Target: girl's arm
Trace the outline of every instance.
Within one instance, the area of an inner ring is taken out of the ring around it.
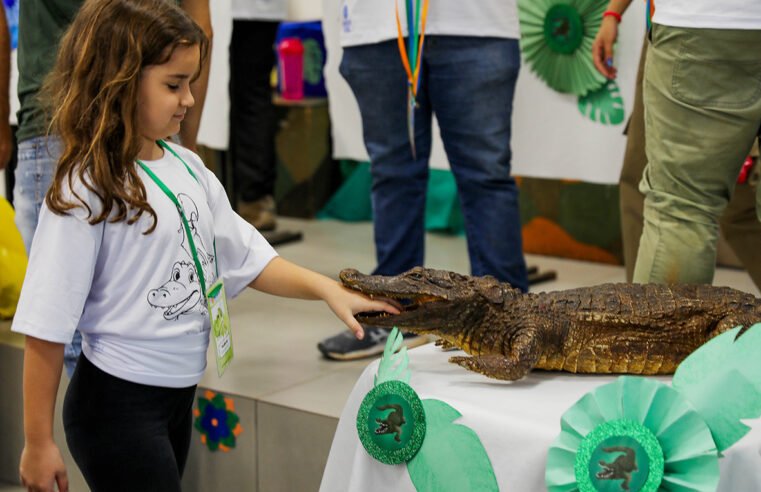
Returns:
[[[56,482],[60,492],[68,492],[68,479],[64,463],[59,450],[53,439],[53,420],[55,404],[63,364],[64,350],[63,344],[49,342],[27,335],[24,355],[23,386],[25,446],[21,456],[20,473],[22,484],[29,490],[54,492]]]
[[[294,264],[277,256],[268,264],[260,274],[249,286],[263,292],[279,296],[311,300],[321,300],[325,301],[338,318],[342,320],[355,334],[360,340],[364,335],[362,327],[354,317],[356,313],[371,311],[382,311],[398,315],[399,310],[388,302],[370,299],[365,296],[344,287],[340,283],[320,274]]]
[[[619,22],[614,16],[604,16],[600,27],[592,46],[592,52],[593,62],[597,70],[603,75],[609,79],[616,79],[617,71],[613,64],[613,60],[614,52],[613,47],[617,39]],[[610,0],[606,10],[621,15],[626,11],[632,0]]]

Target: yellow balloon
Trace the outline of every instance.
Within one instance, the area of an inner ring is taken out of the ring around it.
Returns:
[[[22,238],[14,223],[14,212],[11,206],[5,198],[0,197],[0,318],[11,318],[15,311],[24,277],[27,264],[27,259]]]

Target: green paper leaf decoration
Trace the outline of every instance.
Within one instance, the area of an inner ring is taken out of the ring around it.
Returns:
[[[421,448],[412,460],[407,463],[408,473],[417,491],[455,492],[466,491],[495,492],[499,490],[490,459],[477,434],[471,429],[463,425],[452,423],[462,415],[454,408],[442,401],[428,398],[422,402],[426,417],[427,432]]]
[[[591,49],[594,38],[600,26],[607,2],[598,0],[518,0],[519,17],[521,33],[521,50],[532,71],[553,89],[562,93],[569,93],[582,96],[603,86],[607,79],[595,69],[592,59]]]
[[[664,474],[660,489],[675,492],[714,492],[718,486],[719,476],[718,453],[710,430],[702,418],[676,390],[658,381],[641,377],[623,376],[588,393],[564,413],[561,419],[561,432],[549,450],[545,476],[548,492],[588,491],[579,487],[575,472],[577,454],[583,440],[601,425],[618,420],[629,420],[642,424],[655,435],[663,453],[664,463]]]
[[[408,367],[407,347],[403,345],[403,335],[395,326],[390,333],[386,342],[383,355],[379,363],[378,371],[374,380],[375,387],[386,381],[398,380],[409,384],[410,374]]]
[[[624,121],[625,115],[624,103],[618,86],[615,82],[611,80],[599,89],[589,93],[584,96],[579,97],[578,102],[579,111],[586,117],[593,121],[601,123],[605,125],[619,125]]]
[[[760,323],[752,326],[739,336],[740,326],[728,331],[710,340],[681,363],[673,378],[673,387],[685,397],[703,418],[710,428],[719,451],[723,451],[743,437],[750,429],[740,419],[753,419],[761,417],[761,327]]]

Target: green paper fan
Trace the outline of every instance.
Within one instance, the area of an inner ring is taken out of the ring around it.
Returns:
[[[739,326],[708,341],[680,364],[673,378],[673,387],[683,395],[697,411],[709,426],[719,451],[723,451],[743,437],[750,429],[740,419],[754,419],[761,416],[761,359],[758,352],[761,347],[761,322],[749,328],[738,338]]]
[[[561,93],[570,93],[582,96],[601,87],[607,79],[595,69],[591,54],[592,43],[601,23],[607,2],[599,0],[518,0],[519,17],[521,29],[521,49],[532,70],[552,88]]]
[[[658,381],[639,377],[624,376],[587,394],[563,414],[561,421],[561,432],[549,450],[545,478],[549,492],[621,490],[622,479],[610,480],[604,474],[608,470],[600,461],[612,462],[624,460],[626,447],[633,450],[639,446],[642,452],[637,454],[636,467],[629,466],[629,478],[643,485],[643,491],[651,487],[677,492],[712,492],[716,490],[719,479],[718,453],[710,431],[703,419],[676,390]],[[651,473],[662,473],[662,479],[650,480],[648,475],[640,476],[646,468]],[[590,480],[577,481],[577,473],[590,473]],[[637,444],[621,446],[628,440]],[[656,443],[645,436],[654,435]],[[579,456],[588,461],[578,463]],[[600,459],[601,453],[607,453],[604,459]],[[657,457],[661,453],[662,466]],[[618,440],[618,445],[610,444]]]
[[[579,111],[586,117],[593,121],[606,125],[619,125],[624,121],[625,115],[624,106],[619,87],[615,82],[611,80],[600,88],[583,96],[579,96],[578,103]]]

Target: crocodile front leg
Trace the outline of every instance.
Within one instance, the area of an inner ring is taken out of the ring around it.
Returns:
[[[530,370],[534,368],[540,357],[541,353],[539,339],[534,329],[524,329],[512,340],[510,354],[506,355],[496,354],[488,354],[473,356],[459,356],[451,357],[449,361],[470,370],[487,376],[496,379],[513,381],[523,378]]]
[[[710,339],[738,326],[742,326],[741,335],[751,326],[761,321],[761,313],[758,314],[746,313],[740,314],[731,314],[726,316],[720,320],[715,329],[710,332],[707,339]]]

